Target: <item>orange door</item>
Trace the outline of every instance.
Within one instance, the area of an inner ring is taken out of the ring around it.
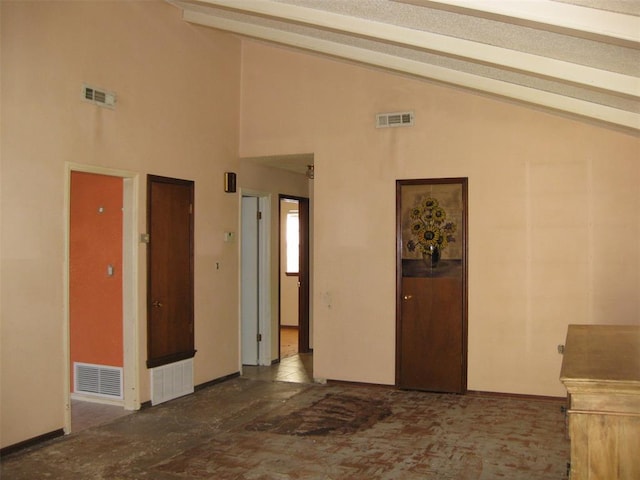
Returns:
[[[71,175],[70,231],[69,262],[70,345],[71,365],[76,362],[118,367],[123,367],[123,309],[122,290],[123,178],[73,171]]]

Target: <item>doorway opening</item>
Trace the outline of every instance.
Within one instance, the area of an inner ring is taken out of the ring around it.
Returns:
[[[310,241],[309,198],[279,195],[279,225],[280,246],[279,253],[279,322],[278,326],[279,340],[279,359],[282,360],[297,354],[311,354],[310,337],[310,315],[309,311],[310,299]]]
[[[396,180],[396,236],[397,240],[396,317],[396,384],[399,388],[448,393],[466,393],[467,384],[467,178],[444,178],[438,179]]]
[[[241,266],[242,288],[241,339],[242,375],[254,379],[300,383],[313,383],[313,360],[310,338],[310,290],[309,285],[310,241],[309,198],[279,195],[279,231],[276,237],[279,246],[278,287],[279,309],[277,319],[272,319],[269,306],[270,292],[269,279],[270,265],[268,258],[270,236],[268,232],[270,197],[244,191],[242,195],[241,224]],[[283,305],[283,276],[293,280],[295,301],[292,308],[297,325],[282,325]],[[289,225],[298,234],[289,239],[291,254],[288,267],[286,261],[286,227],[281,219],[291,218]],[[256,297],[265,299],[264,309],[256,316],[247,314],[256,310],[261,303]],[[283,341],[288,342],[291,354],[284,353]],[[260,363],[249,363],[255,356],[257,347]],[[288,340],[280,334],[286,328],[291,334]],[[256,347],[256,335],[262,340]],[[262,218],[255,227],[255,217]],[[250,352],[250,358],[245,358],[245,352]],[[258,259],[254,259],[256,248]],[[283,208],[283,204],[287,204],[288,208]],[[253,283],[258,277],[258,284]],[[263,213],[258,214],[256,208]],[[256,207],[256,197],[259,201]]]
[[[299,353],[299,291],[300,229],[299,200],[284,197],[280,199],[280,302],[279,351],[281,360]]]
[[[66,167],[65,226],[65,336],[64,345],[66,364],[64,381],[65,389],[65,434],[82,429],[140,408],[138,391],[137,340],[137,244],[135,236],[137,221],[136,203],[138,187],[137,175],[129,172],[69,163]],[[109,237],[108,247],[102,244]]]

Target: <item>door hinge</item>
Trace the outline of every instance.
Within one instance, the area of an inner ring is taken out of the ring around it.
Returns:
[[[261,211],[257,211],[257,219],[260,220],[262,219],[262,213]]]
[[[262,340],[262,336],[259,332],[257,335],[257,342],[261,342]]]
[[[193,205],[191,202],[189,205],[189,214],[193,214]]]

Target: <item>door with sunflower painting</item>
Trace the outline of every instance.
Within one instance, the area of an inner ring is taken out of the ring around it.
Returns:
[[[396,383],[399,388],[439,392],[462,393],[466,391],[467,373],[467,178],[448,178],[441,179],[400,180],[396,181],[397,235],[397,288]]]

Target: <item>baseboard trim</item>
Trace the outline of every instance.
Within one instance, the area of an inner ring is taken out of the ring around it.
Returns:
[[[240,376],[240,372],[237,372],[224,376],[205,382],[194,387],[194,391],[198,391],[218,384],[231,380]]]
[[[510,398],[526,400],[549,401],[553,402],[566,401],[566,397],[547,396],[527,394],[522,394],[502,392],[479,391],[471,390],[466,390],[462,395],[476,396],[481,397],[494,397]],[[326,379],[325,383],[331,385],[341,385],[359,387],[374,387],[396,389],[400,388],[396,385],[381,384],[361,382]],[[445,392],[433,392],[425,391],[422,393],[445,394],[449,394]],[[450,393],[453,395],[461,395],[457,393]]]
[[[222,383],[240,376],[240,372],[236,372],[231,374],[211,380],[198,385],[194,386],[194,392]],[[151,401],[141,402],[141,410],[152,407]]]
[[[35,446],[39,444],[59,437],[64,435],[64,429],[60,428],[51,432],[46,433],[20,442],[4,447],[0,449],[0,456],[5,456],[10,455],[25,449]]]
[[[566,397],[545,396],[539,395],[527,394],[523,394],[500,392],[480,391],[468,390],[465,394],[472,396],[497,397],[520,399],[527,400],[550,401],[566,401]]]
[[[357,387],[372,387],[392,389],[397,389],[396,385],[382,384],[364,382],[348,381],[330,379],[326,379],[321,383],[325,383],[329,385],[339,385]]]

